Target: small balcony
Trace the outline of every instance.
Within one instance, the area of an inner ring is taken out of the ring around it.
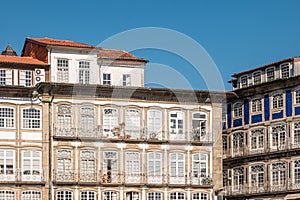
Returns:
[[[5,173],[1,173],[0,176],[0,183],[40,183],[40,184],[45,182],[46,176],[46,170],[38,171],[40,170],[25,170],[18,169],[14,170],[10,170]]]

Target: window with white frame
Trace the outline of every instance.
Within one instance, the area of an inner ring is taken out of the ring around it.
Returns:
[[[196,178],[204,177],[208,177],[207,176],[208,168],[207,170],[208,163],[208,159],[206,154],[193,154],[192,157],[192,176]]]
[[[95,109],[93,107],[87,106],[85,107],[81,107],[80,110],[80,124],[81,132],[84,133],[90,133],[94,131],[95,127]]]
[[[207,193],[198,192],[200,193],[195,193],[191,194],[194,196],[192,196],[192,200],[208,200],[208,196],[209,197]]]
[[[41,151],[31,150],[25,150],[27,151],[23,151],[23,157],[22,161],[23,165],[22,169],[23,173],[21,174],[25,175],[29,175],[33,176],[36,175],[40,175],[42,170],[42,164],[41,166],[42,158],[42,153]]]
[[[131,75],[129,74],[123,74],[123,86],[131,86]]]
[[[71,150],[61,149],[57,151],[57,171],[58,176],[64,177],[64,175],[71,175],[72,171],[72,152]],[[70,178],[72,177],[68,177],[66,178]]]
[[[107,73],[103,73],[103,84],[106,85],[111,85],[111,74]]]
[[[184,154],[182,153],[170,153],[170,177],[184,177],[185,175],[185,167]]]
[[[96,193],[93,191],[81,191],[80,194],[80,200],[94,200],[98,199],[96,197]]]
[[[170,200],[185,200],[185,193],[181,192],[172,192],[169,194]]]
[[[84,179],[87,181],[92,180],[94,180],[95,176],[96,164],[96,156],[94,151],[90,150],[82,150],[80,156],[80,176],[81,180]]]
[[[247,87],[248,85],[248,76],[242,76],[241,79],[241,88]]]
[[[300,90],[296,90],[298,91],[295,91],[295,103],[298,104],[300,103]]]
[[[15,192],[14,191],[6,190],[0,190],[0,199],[3,200],[16,200]]]
[[[148,179],[154,179],[153,182],[157,176],[158,179],[157,181],[161,181],[162,171],[162,154],[158,152],[149,152],[148,155]]]
[[[15,151],[13,150],[8,150],[0,149],[0,175],[7,175],[11,174],[12,175],[14,174],[15,162]]]
[[[259,129],[255,129],[250,132],[251,133],[250,138],[251,145],[249,146],[251,146],[251,150],[263,149],[264,147],[264,129],[260,128]]]
[[[237,117],[242,117],[243,112],[242,111],[242,103],[238,102],[234,104],[233,107],[233,111],[234,117],[239,118]]]
[[[286,142],[286,129],[285,125],[278,125],[271,127],[271,148],[280,149],[285,148]]]
[[[197,112],[192,114],[192,124],[193,140],[199,141],[202,140],[206,139],[207,133],[207,118],[205,113],[199,112]]]
[[[149,110],[148,113],[147,128],[148,134],[148,138],[153,139],[161,139],[162,137],[162,112],[158,110]]]
[[[299,147],[300,145],[300,122],[296,122],[293,124],[292,137],[293,135],[292,142],[293,147]]]
[[[151,192],[147,193],[147,200],[163,200],[163,197],[161,192]]]
[[[42,199],[42,195],[40,191],[33,191],[29,190],[27,191],[23,191],[22,194],[22,200],[40,200]]]
[[[265,174],[264,165],[262,164],[256,164],[258,165],[254,165],[250,166],[250,178],[251,188],[256,191],[258,190],[256,189],[263,187],[265,185],[264,174]]]
[[[170,114],[170,119],[169,117],[170,123],[169,131],[170,129],[170,134],[179,134],[183,135],[183,127],[184,125],[183,120],[184,116],[183,118],[183,112],[181,111],[171,111]]]
[[[56,200],[73,200],[73,193],[72,191],[64,190],[60,190],[62,191],[57,191],[56,194]]]
[[[69,81],[69,60],[65,59],[57,59],[57,82],[64,83],[68,83]]]
[[[275,76],[274,67],[270,67],[272,68],[267,68],[266,71],[266,75],[267,81],[271,81],[275,79]]]
[[[260,98],[255,98],[257,99],[253,99],[252,102],[252,112],[261,112],[262,110],[262,99]]]
[[[32,86],[32,71],[26,70],[20,70],[19,75],[19,80],[20,86],[25,86],[29,87]]]
[[[13,128],[14,126],[14,109],[12,108],[4,107],[0,107],[0,127],[3,128]]]
[[[106,151],[104,152],[103,169],[103,180],[101,180],[105,183],[109,183],[117,181],[118,176],[117,178],[119,172],[118,171],[118,153],[115,151]]]
[[[140,197],[139,192],[126,192],[126,200],[140,200]]]
[[[236,167],[238,168],[234,168],[233,171],[233,190],[241,190],[243,188],[244,180],[244,168],[242,167]]]
[[[289,63],[284,63],[286,64],[282,64],[280,68],[281,68],[281,78],[286,78],[290,77],[290,74]]]
[[[141,131],[140,122],[140,114],[139,110],[135,109],[128,109],[126,110],[125,119],[125,131],[127,136],[127,134],[129,135],[133,138],[135,138],[135,139],[140,137],[140,129]]]
[[[64,135],[71,135],[72,133],[72,108],[71,106],[61,105],[59,107],[58,105],[57,118],[57,122],[56,126],[57,130],[56,129],[57,133],[60,133]]]
[[[36,129],[41,128],[41,113],[39,109],[33,108],[29,108],[27,109],[23,109],[23,116],[22,114],[23,122],[23,128],[29,128]]]
[[[281,162],[276,162],[271,165],[271,185],[274,186],[284,186],[286,185],[287,175],[287,163],[283,161],[279,161]]]
[[[103,199],[106,200],[117,200],[118,194],[117,192],[113,191],[105,191],[103,194]]]
[[[125,163],[126,177],[128,182],[139,182],[140,172],[140,156],[139,152],[126,152],[126,165]],[[136,180],[133,180],[134,179]]]
[[[106,136],[112,133],[114,128],[118,127],[118,114],[117,109],[113,108],[107,108],[103,109],[103,127],[104,135],[106,135]]]
[[[0,69],[0,85],[12,85],[12,70],[4,69]]]
[[[283,106],[283,94],[276,94],[272,96],[273,109],[275,109],[282,108]]]
[[[293,163],[293,176],[294,178],[293,183],[299,185],[300,183],[300,160],[294,160]]]
[[[222,144],[223,154],[225,154],[225,156],[228,150],[228,137],[226,136],[222,136]]]
[[[90,80],[90,62],[86,61],[79,61],[79,83],[82,84],[89,84]]]
[[[228,170],[226,169],[227,170],[223,170],[223,184],[224,186],[228,186],[229,184],[228,180],[229,182],[228,175]]]
[[[256,85],[261,83],[261,72],[259,71],[255,72],[253,74],[253,84]]]
[[[233,150],[234,152],[239,151],[242,149],[243,149],[244,143],[244,133],[242,132],[235,132],[237,133],[233,133],[232,136],[232,144]]]

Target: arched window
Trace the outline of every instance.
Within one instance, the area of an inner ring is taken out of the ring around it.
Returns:
[[[106,200],[117,200],[118,194],[117,192],[113,191],[107,191],[103,192],[103,199]]]
[[[207,140],[207,117],[206,113],[198,112],[194,113],[193,112],[192,119],[192,136],[194,141],[200,141]]]
[[[250,143],[251,151],[256,153],[260,153],[256,151],[259,151],[264,149],[264,129],[260,128],[259,129],[255,129],[250,132],[251,133],[250,138]]]
[[[56,179],[58,179],[60,181],[71,181],[73,180],[72,167],[72,152],[71,150],[61,149],[62,150],[58,150],[57,155],[57,174]]]
[[[56,200],[73,200],[73,193],[72,191],[64,190],[60,190],[62,191],[57,191],[56,194]]]
[[[148,118],[147,123],[148,121],[147,130],[148,134],[147,135],[149,139],[161,139],[162,137],[162,112],[158,110],[149,110],[148,113]]]
[[[96,179],[95,171],[96,169],[96,159],[95,152],[90,150],[82,150],[80,156],[80,180],[89,182],[90,181],[95,181]]]
[[[271,187],[273,191],[276,191],[284,189],[282,187],[286,186],[287,176],[287,163],[283,161],[279,161],[281,162],[276,162],[271,165]]]
[[[242,167],[238,167],[233,169],[233,190],[237,191],[241,191],[244,187],[244,168]]]
[[[103,165],[103,169],[102,182],[105,183],[116,183],[118,180],[118,173],[119,175],[118,168],[118,153],[115,151],[107,151],[103,152],[104,156]]]
[[[33,191],[29,190],[27,191],[23,191],[22,194],[22,200],[40,200],[42,199],[42,195],[40,191]]]
[[[201,154],[197,153],[192,155],[192,180],[193,182],[201,184],[200,180],[203,178],[207,177],[208,167],[208,159],[206,154]]]
[[[140,129],[141,131],[140,122],[140,114],[139,110],[135,109],[128,109],[126,110],[125,121],[125,129],[126,135],[128,135],[132,138],[136,139],[140,138]]]
[[[300,146],[300,122],[296,122],[293,124],[292,135],[292,147],[295,148],[299,148]]]
[[[197,192],[199,193],[193,193],[192,196],[192,200],[208,200],[208,196],[209,197],[207,193]]]
[[[276,94],[272,96],[272,108],[275,109],[282,108],[283,106],[283,94]]]
[[[298,188],[300,184],[300,160],[297,160],[293,161],[293,169],[294,167],[293,171],[293,175],[294,179],[293,182],[294,184],[292,185],[297,185],[296,189],[297,188]]]
[[[94,200],[98,199],[96,197],[96,193],[93,191],[81,191],[80,194],[80,200]]]
[[[181,111],[171,111],[169,115],[169,130],[171,139],[184,139],[184,134],[183,130],[184,126],[184,113]]]
[[[170,182],[174,184],[180,184],[184,183],[185,179],[184,180],[185,172],[185,165],[184,154],[182,153],[170,153]]]
[[[239,156],[243,155],[244,149],[244,133],[242,132],[237,132],[232,134],[232,155],[235,156]]]
[[[61,105],[59,106],[58,107],[57,116],[56,131],[56,135],[61,136],[69,136],[73,135],[72,128],[72,115],[71,106]]]
[[[161,192],[151,192],[147,193],[147,200],[163,200],[163,196]]]
[[[170,200],[185,200],[185,193],[181,192],[172,192],[168,195],[170,196]]]
[[[80,128],[79,135],[85,137],[91,137],[96,135],[94,135],[95,127],[95,110],[93,107],[87,106],[85,107],[81,107],[80,110]]]
[[[278,125],[271,127],[271,150],[275,151],[280,150],[282,150],[286,148],[286,129],[285,125],[281,124],[283,125]]]
[[[262,110],[262,102],[261,98],[257,98],[252,100],[252,105],[251,103],[252,107],[252,111],[253,113],[256,112],[261,112]]]
[[[234,117],[241,117],[243,113],[242,110],[242,103],[238,102],[239,103],[236,103],[233,105]]]
[[[148,183],[161,183],[162,181],[162,154],[159,152],[149,152],[148,155]]]
[[[264,173],[265,175],[264,165],[262,164],[256,164],[258,165],[254,165],[250,166],[250,181],[251,187],[250,187],[252,191],[262,191],[265,184]]]
[[[115,128],[117,128],[119,124],[118,123],[118,110],[114,108],[104,108],[103,111],[103,135],[107,137],[112,137],[116,135],[113,135],[114,129]]]
[[[126,168],[125,174],[126,178],[126,182],[131,183],[139,183],[140,181],[140,156],[139,152],[126,152],[126,161],[125,170]]]

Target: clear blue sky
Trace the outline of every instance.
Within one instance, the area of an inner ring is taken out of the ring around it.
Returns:
[[[289,57],[300,55],[300,28],[299,24],[300,18],[300,0],[220,0],[196,0],[192,1],[174,0],[157,0],[145,1],[141,0],[127,1],[102,1],[98,0],[92,1],[66,1],[62,0],[42,1],[25,1],[7,1],[1,2],[0,13],[1,17],[0,24],[0,50],[4,49],[7,43],[11,43],[19,55],[26,37],[50,37],[60,39],[68,39],[94,45],[117,33],[130,29],[142,27],[162,27],[172,29],[190,36],[205,48],[217,65],[222,75],[227,89],[232,89],[227,82],[233,73],[262,65]],[[170,66],[182,73],[188,78],[194,89],[206,89],[203,81],[196,77],[192,71],[187,70],[189,63],[183,59],[171,53],[155,50],[142,50],[133,53],[138,56],[146,58],[152,62]]]

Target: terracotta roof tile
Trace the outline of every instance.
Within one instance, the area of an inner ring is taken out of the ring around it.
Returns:
[[[41,45],[43,45],[48,46],[46,45],[53,46],[58,46],[73,47],[82,48],[86,48],[93,49],[98,47],[94,46],[77,42],[76,42],[69,40],[63,40],[48,38],[26,38],[26,41],[29,41],[37,43]]]
[[[47,65],[49,64],[45,63],[44,62],[37,59],[35,59],[31,57],[26,57],[14,56],[10,56],[0,55],[0,63],[20,63],[24,64],[39,65]]]
[[[121,50],[104,49],[100,49],[98,55],[99,58],[114,59],[122,59],[127,60],[125,59],[132,60],[137,60],[145,62],[147,62],[148,61],[142,58],[138,58],[133,55],[128,53],[128,52]]]

